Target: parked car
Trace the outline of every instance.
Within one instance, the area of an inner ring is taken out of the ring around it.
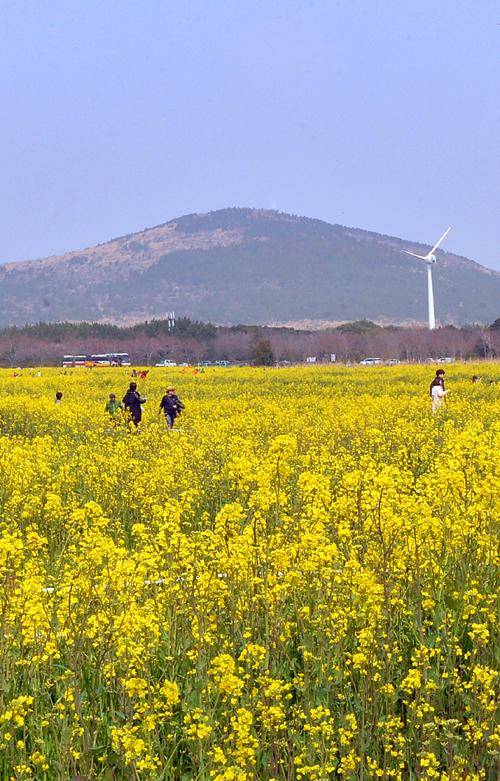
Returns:
[[[156,367],[173,367],[178,365],[175,361],[167,359],[163,359],[155,364]]]
[[[384,361],[380,358],[365,358],[364,360],[360,361],[360,365],[366,366],[371,365],[375,365],[384,363],[382,362]]]
[[[431,359],[430,360],[431,363],[440,364],[448,364],[452,363],[454,359],[452,357],[448,356],[446,357]]]

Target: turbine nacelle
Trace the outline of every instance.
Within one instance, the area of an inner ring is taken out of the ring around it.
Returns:
[[[432,248],[428,254],[424,256],[410,251],[403,250],[405,253],[418,258],[424,261],[429,264],[435,264],[437,261],[436,255],[434,253],[435,251],[440,245],[451,229],[451,227],[449,227],[434,246]]]
[[[437,261],[437,257],[432,253],[427,254],[429,255],[423,256],[409,251],[403,250],[403,252],[419,259],[427,263],[428,264],[435,264]]]

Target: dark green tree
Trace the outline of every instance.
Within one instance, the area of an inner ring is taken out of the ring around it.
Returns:
[[[252,350],[252,360],[255,365],[260,366],[271,366],[275,364],[275,357],[269,339],[260,339],[254,343]]]

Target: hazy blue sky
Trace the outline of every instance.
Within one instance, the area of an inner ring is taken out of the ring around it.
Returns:
[[[251,206],[272,208],[431,243],[450,225],[454,226],[444,246],[500,270],[500,78],[500,10],[497,0],[139,0],[0,0],[1,143],[0,262],[37,257],[92,245],[187,213],[229,206]]]

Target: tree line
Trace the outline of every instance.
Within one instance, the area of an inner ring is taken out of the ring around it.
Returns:
[[[102,323],[41,323],[0,330],[0,366],[61,365],[63,354],[87,354],[113,352],[128,352],[134,365],[149,365],[166,358],[180,362],[216,361],[220,360],[271,365],[277,362],[305,362],[309,356],[328,363],[334,354],[337,361],[356,362],[368,357],[414,362],[449,357],[462,360],[483,358],[492,359],[500,357],[500,317],[489,326],[443,327],[430,332],[427,328],[384,326],[365,320],[343,324],[337,327],[317,331],[290,328],[245,325],[219,326],[182,317],[176,320],[174,326],[167,320],[154,320],[127,326]]]

